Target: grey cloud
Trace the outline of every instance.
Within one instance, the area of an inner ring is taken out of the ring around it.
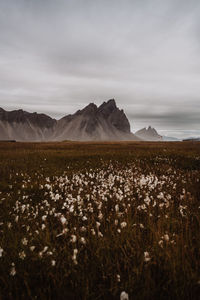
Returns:
[[[164,1],[152,0],[135,1],[121,0],[102,1],[92,0],[42,0],[0,0],[0,106],[10,109],[21,107],[26,110],[48,112],[53,116],[60,117],[64,114],[72,113],[93,100],[97,104],[110,98],[116,98],[118,105],[127,113],[134,128],[151,124],[159,130],[181,130],[196,130],[199,125],[198,117],[200,113],[199,99],[200,95],[200,57],[199,52],[200,4],[198,0],[168,0]]]

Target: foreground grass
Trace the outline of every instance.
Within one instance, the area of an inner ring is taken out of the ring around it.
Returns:
[[[125,290],[129,295],[129,299],[200,299],[200,241],[199,237],[200,223],[200,143],[67,143],[0,143],[0,299],[119,299],[121,292]]]

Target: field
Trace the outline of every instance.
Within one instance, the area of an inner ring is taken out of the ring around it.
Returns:
[[[107,143],[0,143],[0,299],[92,299],[119,299],[123,291],[129,294],[129,299],[141,300],[146,299],[200,299],[200,143],[181,142],[177,143],[153,143],[137,142]],[[123,293],[121,300],[127,299]]]

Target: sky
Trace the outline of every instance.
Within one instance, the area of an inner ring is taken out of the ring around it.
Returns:
[[[124,110],[130,122],[133,132],[149,125],[155,127],[160,134],[178,137],[200,136],[200,0],[62,0],[0,0],[0,106],[6,110],[23,109],[32,112],[36,111],[45,113],[57,119],[74,112],[92,102],[98,105],[107,100],[114,98],[119,108]]]

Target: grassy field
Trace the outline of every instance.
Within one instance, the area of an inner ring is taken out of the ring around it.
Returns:
[[[200,143],[181,142],[177,143],[124,142],[120,143],[0,143],[0,299],[92,299],[120,299],[120,294],[124,291],[129,294],[129,299],[141,300],[146,299],[200,299]]]

